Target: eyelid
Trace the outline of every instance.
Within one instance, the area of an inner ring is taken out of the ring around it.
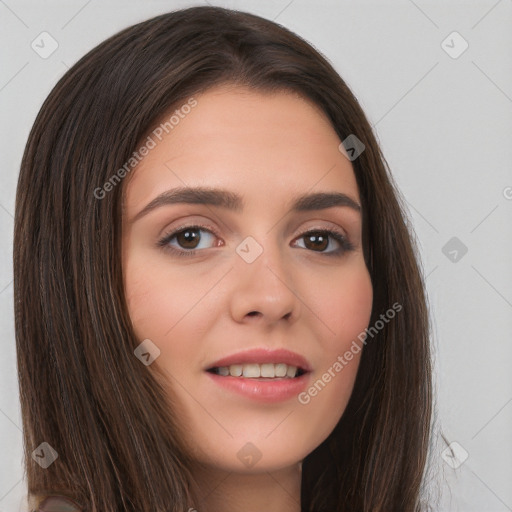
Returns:
[[[310,234],[317,233],[317,232],[324,233],[322,232],[328,233],[330,237],[335,239],[340,248],[336,250],[327,252],[323,251],[308,251],[311,252],[318,252],[318,254],[326,256],[342,256],[346,253],[355,250],[357,246],[350,239],[341,229],[333,227],[326,227],[322,228],[311,228],[304,231],[294,238],[294,240],[300,239]]]
[[[201,228],[210,232],[220,239],[221,237],[217,229],[210,224],[199,221],[195,222],[189,219],[190,220],[185,221],[180,225],[167,229],[163,229],[164,232],[160,238],[166,238],[172,234],[175,235],[181,231],[188,228]],[[327,226],[321,226],[315,225],[315,226],[302,229],[300,231],[296,230],[295,238],[302,236],[312,231],[334,231],[348,240],[349,236],[345,230],[331,221],[321,220],[311,221],[310,222],[317,222],[327,223]]]
[[[345,229],[344,229],[337,224],[331,221],[323,220],[313,220],[306,223],[308,227],[300,229],[295,237],[301,236],[312,231],[333,231],[344,237],[348,239],[348,234]],[[318,225],[321,223],[322,225]]]
[[[161,236],[166,237],[172,234],[176,235],[178,233],[184,230],[189,229],[196,228],[200,228],[210,232],[220,238],[220,236],[216,229],[211,226],[212,225],[205,224],[201,222],[188,221],[182,223],[182,224],[171,228],[165,233],[168,233]]]
[[[349,238],[339,226],[333,226],[332,223],[330,227],[310,227],[300,231],[292,240],[295,241],[316,232],[324,232],[339,245],[338,249],[331,251],[307,251],[330,257],[342,256],[356,248]],[[206,249],[177,249],[169,245],[169,242],[181,232],[191,229],[196,229],[203,230],[211,234],[217,238],[221,239],[216,229],[209,225],[200,222],[194,223],[190,221],[182,224],[171,229],[157,242],[157,246],[178,256],[193,256],[205,250]],[[215,247],[219,247],[218,243]]]
[[[219,234],[216,229],[209,225],[204,224],[200,222],[195,222],[189,221],[165,231],[163,235],[159,239],[157,245],[164,248],[168,246],[169,241],[181,232],[187,229],[200,229],[209,232],[217,238],[222,238]],[[183,252],[191,253],[194,251],[200,251],[205,249],[191,249],[186,251],[184,249]]]

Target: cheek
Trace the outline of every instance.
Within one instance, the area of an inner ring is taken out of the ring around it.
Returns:
[[[341,364],[337,359],[337,354],[330,358],[328,363],[316,374],[309,387],[298,396],[299,406],[304,408],[304,414],[310,427],[309,432],[311,444],[317,446],[327,438],[338,423],[344,412],[351,396],[358,369],[360,357],[360,353],[353,356],[351,361]]]
[[[346,270],[337,279],[333,279],[323,288],[325,293],[315,295],[314,300],[324,325],[323,331],[324,335],[319,337],[322,341],[322,371],[326,371],[333,366],[340,356],[347,354],[348,364],[343,370],[344,374],[343,378],[332,379],[335,383],[331,387],[346,386],[355,378],[361,354],[357,347],[363,347],[359,337],[366,329],[370,320],[373,302],[373,289],[370,276],[365,266],[359,265]]]
[[[186,272],[177,272],[164,260],[157,258],[149,259],[142,254],[132,254],[125,260],[125,290],[128,309],[134,331],[139,341],[149,339],[158,346],[161,352],[158,363],[180,360],[184,361],[191,358],[197,351],[193,340],[200,340],[205,327],[197,319],[202,317],[203,323],[209,321],[204,309],[206,303],[204,299],[214,280],[215,276],[196,273],[187,276]]]
[[[373,290],[370,277],[365,267],[356,271],[348,273],[334,285],[324,288],[325,293],[314,298],[324,324],[321,328],[323,335],[318,337],[321,342],[321,355],[310,386],[297,398],[315,427],[312,431],[312,441],[324,440],[332,431],[344,413],[352,392],[364,344],[357,337],[367,329],[371,315],[373,299]]]
[[[329,341],[328,346],[338,349],[343,349],[347,342],[349,343],[365,330],[370,319],[373,302],[373,289],[370,277],[366,267],[359,265],[355,267],[348,268],[337,277],[333,277],[325,280],[324,286],[311,287],[310,301],[318,312],[318,316],[324,325],[324,334],[323,339]]]
[[[134,330],[139,340],[148,338],[155,342],[174,324],[175,309],[169,303],[173,294],[169,294],[169,283],[162,279],[160,266],[153,261],[144,260],[143,255],[132,250],[124,262],[125,280],[125,290],[128,309]]]

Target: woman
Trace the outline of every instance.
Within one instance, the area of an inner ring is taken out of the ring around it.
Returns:
[[[431,378],[428,319],[424,287],[403,208],[371,128],[355,97],[325,58],[303,40],[277,24],[249,14],[213,7],[197,7],[162,15],[129,28],[100,44],[71,68],[52,91],[36,119],[25,150],[17,191],[14,254],[17,353],[25,440],[25,455],[31,510],[152,511],[278,510],[283,511],[424,511],[421,491],[430,436]]]

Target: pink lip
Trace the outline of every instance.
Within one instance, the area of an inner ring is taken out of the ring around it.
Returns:
[[[254,378],[247,378],[227,376],[222,376],[207,372],[207,375],[217,384],[230,391],[233,391],[253,400],[263,403],[274,403],[284,401],[295,397],[305,390],[311,375],[310,373],[306,373],[298,377],[292,378],[270,379],[266,380]]]
[[[300,355],[285,349],[270,350],[268,349],[253,349],[236,353],[221,359],[209,365],[206,369],[210,369],[216,367],[223,367],[236,364],[263,363],[284,363],[290,366],[295,366],[307,372],[313,371],[306,359]]]

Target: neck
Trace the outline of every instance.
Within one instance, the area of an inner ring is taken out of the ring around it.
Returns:
[[[196,469],[194,474],[201,493],[194,507],[199,512],[238,512],[242,510],[246,512],[260,512],[264,510],[268,512],[301,512],[300,502],[301,484],[301,464],[299,463],[293,466],[274,471],[264,471],[256,473],[238,473],[221,471],[217,468],[203,467]]]

